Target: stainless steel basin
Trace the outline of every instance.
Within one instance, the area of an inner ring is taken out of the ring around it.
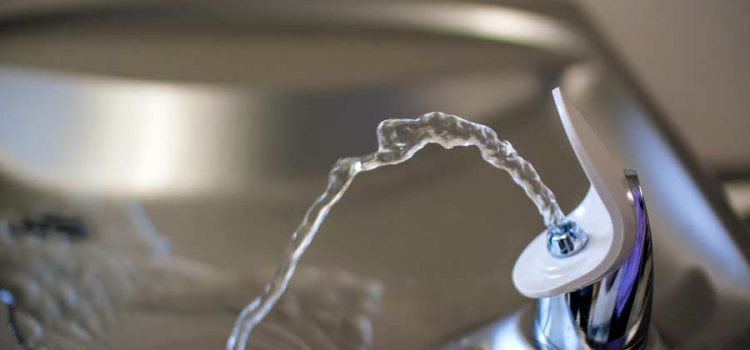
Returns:
[[[669,133],[669,129],[591,30],[582,14],[569,4],[543,3],[518,9],[494,4],[444,3],[397,3],[275,6],[165,2],[125,6],[115,3],[93,7],[79,4],[62,11],[7,10],[0,48],[0,165],[4,177],[2,205],[17,211],[61,211],[81,215],[105,228],[111,202],[143,202],[151,221],[172,247],[167,259],[191,260],[254,283],[216,282],[227,288],[205,291],[229,295],[227,305],[218,303],[187,310],[156,298],[151,304],[122,307],[120,325],[106,333],[111,346],[118,349],[221,348],[238,308],[256,294],[280,258],[289,235],[314,197],[324,188],[327,170],[337,158],[369,152],[376,146],[374,128],[380,120],[440,110],[489,124],[531,161],[567,211],[575,206],[588,188],[552,109],[551,89],[560,84],[598,128],[624,166],[638,170],[652,217],[656,267],[654,324],[670,346],[700,347],[722,341],[730,346],[750,325],[750,270],[747,263],[750,242],[714,188]],[[375,349],[432,348],[528,304],[513,288],[509,273],[518,253],[543,226],[531,203],[505,174],[483,164],[474,150],[442,151],[431,147],[407,164],[361,176],[327,221],[302,264],[328,274],[340,271],[382,286],[383,294],[371,319]],[[129,244],[115,239],[114,249]]]

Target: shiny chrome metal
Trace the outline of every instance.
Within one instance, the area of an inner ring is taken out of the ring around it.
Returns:
[[[374,126],[385,117],[417,115],[432,110],[446,110],[490,124],[530,156],[565,208],[575,204],[587,186],[563,135],[552,115],[548,91],[559,84],[608,141],[607,145],[625,166],[637,169],[649,202],[659,279],[654,294],[654,324],[670,347],[705,348],[750,327],[750,237],[723,203],[719,189],[707,179],[651,103],[573,3],[544,1],[520,4],[516,10],[494,3],[379,2],[281,5],[250,1],[183,5],[183,1],[138,1],[118,10],[115,1],[73,1],[14,4],[0,9],[5,24],[0,49],[1,181],[3,207],[17,208],[45,200],[58,192],[120,194],[147,199],[146,207],[159,229],[168,235],[175,252],[220,267],[261,271],[274,265],[287,240],[285,233],[323,183],[327,169],[337,157],[372,151]],[[526,301],[509,284],[514,256],[541,227],[533,210],[521,211],[524,200],[513,185],[483,167],[465,168],[476,158],[457,152],[424,155],[401,168],[363,178],[360,189],[326,227],[304,264],[324,268],[335,267],[380,280],[387,287],[382,307],[374,320],[375,349],[422,349],[464,332],[518,310]],[[133,331],[119,338],[131,349],[156,348],[206,349],[197,337],[221,344],[234,317],[214,319],[181,315],[147,323],[135,312],[124,321]],[[480,349],[503,348],[498,333],[488,329],[495,342],[470,337]],[[439,198],[451,200],[441,208],[434,205]],[[165,329],[180,330],[179,334],[163,334]],[[105,3],[112,11],[97,12]],[[192,143],[198,152],[186,152]]]
[[[489,324],[465,336],[461,337],[438,348],[437,350],[500,350],[504,349],[527,350],[531,350],[535,349],[534,340],[532,335],[533,319],[533,308],[527,307],[501,320]]]
[[[374,82],[360,81],[362,91],[351,89],[322,89],[318,91],[298,91],[299,86],[281,91],[194,84],[153,82],[13,68],[0,64],[0,167],[3,173],[41,187],[57,190],[125,196],[160,197],[191,195],[238,194],[276,198],[280,192],[288,192],[306,198],[302,191],[318,191],[318,184],[310,180],[323,177],[333,160],[344,155],[361,154],[372,151],[375,127],[384,117],[417,115],[430,110],[444,109],[485,122],[492,121],[494,116],[538,101],[542,87],[538,73],[528,70],[489,69],[480,78],[474,74],[433,75],[423,80],[383,87]],[[276,59],[291,65],[303,64],[304,58],[286,57]],[[311,48],[297,53],[321,56],[323,49]],[[349,69],[352,76],[357,69]]]
[[[653,282],[653,267],[651,234],[644,200],[636,174],[632,171],[626,171],[626,177],[630,188],[628,195],[633,204],[636,221],[636,241],[630,256],[622,266],[596,283],[587,286],[573,292],[538,300],[534,333],[539,348],[552,350],[561,349],[643,349],[647,343],[651,311]]]
[[[504,319],[482,327],[442,346],[438,350],[496,350],[508,348],[532,350],[590,350],[599,349],[616,350],[661,349],[664,345],[650,325],[653,284],[653,265],[651,233],[643,194],[635,171],[625,170],[625,176],[630,189],[626,194],[633,204],[637,239],[630,256],[621,267],[597,282],[570,293],[539,299],[535,309],[524,309]]]
[[[568,221],[558,226],[547,229],[547,248],[550,254],[559,258],[563,258],[574,255],[580,251],[585,247],[589,240],[588,235],[574,222]]]
[[[34,197],[7,195],[24,183],[42,196],[59,192],[147,199],[149,214],[179,254],[227,269],[243,268],[250,274],[273,268],[287,239],[285,224],[300,219],[295,206],[304,205],[319,191],[330,165],[338,158],[373,151],[374,129],[383,118],[413,116],[433,110],[449,111],[497,127],[528,155],[537,154],[539,168],[557,169],[554,179],[548,180],[563,204],[586,189],[578,171],[564,166],[575,160],[571,152],[552,155],[535,138],[565,142],[545,111],[550,86],[566,65],[584,56],[565,25],[549,27],[551,16],[489,4],[417,3],[338,4],[335,8],[300,3],[285,8],[262,3],[245,2],[226,5],[173,6],[167,11],[67,19],[17,22],[5,34],[0,54],[0,175],[9,179],[1,200],[14,208]],[[509,282],[513,255],[497,256],[499,246],[511,253],[527,242],[527,233],[539,230],[540,221],[533,209],[514,211],[524,199],[511,182],[477,162],[477,157],[456,151],[425,154],[388,175],[385,171],[362,180],[360,201],[349,202],[318,238],[304,265],[340,269],[378,280],[388,287],[381,308],[373,318],[375,349],[425,349],[464,328],[515,310],[524,301]],[[160,311],[160,322],[143,322],[143,311],[130,308],[122,312],[127,331],[111,336],[111,343],[134,349],[160,348],[206,349],[196,338],[224,341],[235,314],[187,317]],[[453,233],[469,228],[477,233],[477,240]],[[486,293],[476,294],[465,287],[481,284]],[[436,208],[436,200],[449,196],[451,203]],[[182,229],[172,225],[179,222],[190,223]],[[255,291],[242,291],[246,301]],[[55,55],[61,50],[77,57]],[[391,208],[404,213],[393,217]],[[562,38],[549,29],[559,28]],[[178,335],[164,329],[181,329]],[[406,190],[409,198],[397,199]]]
[[[653,268],[657,279],[654,293],[652,323],[667,346],[679,348],[710,348],[720,339],[728,339],[745,333],[750,325],[747,315],[750,310],[750,259],[750,236],[747,230],[727,206],[715,179],[703,169],[673,131],[674,129],[633,80],[598,64],[583,64],[571,68],[563,77],[561,85],[581,112],[592,117],[590,121],[615,157],[627,168],[636,169],[643,189],[649,196],[649,224],[653,234],[652,239],[657,248],[653,253],[658,264]],[[710,231],[710,239],[705,238]]]
[[[143,2],[124,10],[115,8],[90,17],[84,3],[47,18],[33,11],[21,19],[6,21],[13,33],[3,35],[0,54],[0,166],[11,176],[56,190],[148,197],[225,193],[236,193],[249,182],[264,182],[269,197],[310,180],[310,174],[324,174],[337,156],[370,152],[372,130],[384,117],[414,115],[441,109],[475,118],[491,119],[499,110],[537,99],[550,73],[585,56],[586,49],[575,31],[549,16],[503,6],[463,3],[337,3],[335,11],[314,2],[224,2],[220,4]],[[308,143],[301,147],[318,150],[288,164],[274,159],[300,158],[294,152],[294,143]],[[359,40],[325,29],[333,26],[360,34]],[[76,137],[41,137],[62,132],[75,129]],[[279,185],[279,178],[298,177]],[[184,35],[206,29],[209,34]],[[513,70],[505,69],[506,61],[513,61]],[[274,136],[282,130],[290,140]],[[332,124],[348,133],[335,133]],[[397,113],[383,106],[399,106]],[[0,17],[11,9],[0,7]],[[188,155],[183,150],[201,149]],[[161,3],[159,10],[148,6]]]

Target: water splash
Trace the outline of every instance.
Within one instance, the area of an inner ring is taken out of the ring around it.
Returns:
[[[459,117],[438,112],[432,112],[413,119],[392,119],[383,121],[378,127],[377,132],[379,147],[376,152],[360,157],[345,158],[338,160],[330,172],[326,190],[309,208],[303,220],[291,237],[291,242],[275,275],[260,295],[245,307],[238,317],[227,342],[226,350],[244,350],[251,332],[267,315],[285,291],[301,257],[314,238],[320,226],[333,206],[339,201],[357,174],[373,170],[383,166],[399,164],[406,161],[427,144],[436,143],[447,149],[459,146],[474,146],[478,148],[483,159],[495,167],[504,170],[510,174],[515,183],[521,186],[538,209],[548,227],[558,226],[566,220],[551,190],[544,185],[534,167],[519,155],[509,142],[498,138],[497,134],[489,127],[468,121]]]

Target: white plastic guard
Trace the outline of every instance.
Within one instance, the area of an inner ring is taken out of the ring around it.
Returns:
[[[578,224],[589,236],[589,241],[586,247],[576,254],[565,258],[555,258],[547,251],[546,232],[539,234],[525,249],[517,260],[513,270],[513,280],[518,291],[528,297],[537,298],[547,297],[573,291],[597,281],[621,265],[629,255],[635,238],[635,219],[633,205],[628,198],[628,188],[622,167],[616,162],[596,133],[581,115],[566,102],[559,88],[553,90],[554,100],[568,139],[583,169],[591,184],[589,191],[577,208],[567,216]]]

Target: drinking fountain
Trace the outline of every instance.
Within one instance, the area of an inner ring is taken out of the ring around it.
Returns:
[[[568,215],[568,221],[564,226],[549,229],[537,236],[520,255],[513,270],[513,280],[517,289],[525,296],[536,299],[535,309],[528,308],[499,323],[465,336],[444,346],[440,350],[475,349],[502,349],[513,343],[514,348],[543,349],[663,349],[663,344],[650,323],[653,291],[653,261],[651,232],[644,197],[635,171],[622,169],[585,119],[566,101],[558,87],[553,93],[558,112],[567,136],[583,169],[592,185],[580,204]]]
[[[225,2],[208,4],[192,1],[91,2],[75,0],[0,8],[4,28],[0,50],[0,206],[15,213],[73,213],[103,228],[114,210],[75,210],[68,199],[84,197],[88,203],[139,202],[150,221],[149,236],[164,246],[154,258],[193,262],[189,271],[204,271],[199,279],[223,282],[230,294],[177,311],[157,303],[121,306],[120,325],[106,334],[111,349],[221,349],[239,309],[261,290],[310,199],[324,187],[326,170],[337,158],[370,152],[375,144],[374,129],[381,120],[440,110],[489,125],[531,161],[578,227],[532,236],[543,229],[534,207],[505,176],[483,166],[472,151],[433,152],[430,148],[405,165],[362,177],[330,218],[300,265],[315,269],[292,281],[291,296],[257,335],[272,344],[280,334],[301,334],[328,320],[341,321],[336,332],[315,334],[314,341],[364,345],[369,349],[622,348],[746,348],[750,307],[750,235],[725,204],[719,187],[684,146],[649,95],[642,90],[578,6],[565,2],[341,2],[333,9],[319,2]],[[107,247],[127,245],[125,237],[112,233]],[[570,275],[556,276],[549,268],[565,266]],[[0,321],[9,318],[13,303],[5,303]],[[327,295],[325,307],[306,302]],[[558,85],[562,93],[553,100],[548,93]],[[350,304],[359,307],[354,315],[343,313]],[[88,239],[71,240],[71,247],[88,243]],[[0,333],[0,345],[14,338]],[[14,282],[0,278],[1,290]],[[12,292],[18,306],[25,298]]]

